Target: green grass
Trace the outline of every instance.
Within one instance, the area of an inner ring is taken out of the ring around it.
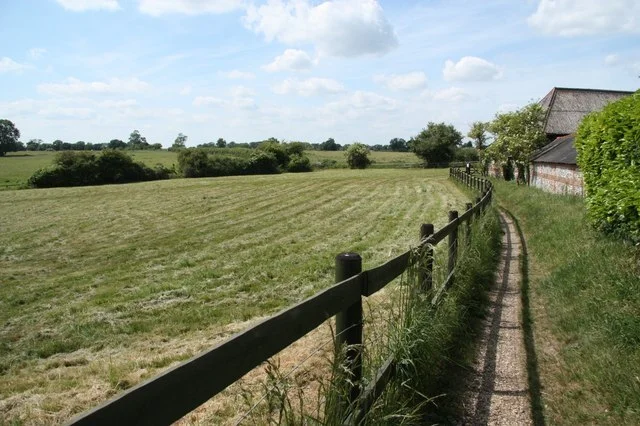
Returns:
[[[174,180],[110,186],[0,191],[0,423],[21,419],[29,423],[58,422],[155,373],[159,368],[192,355],[247,325],[243,322],[276,312],[330,285],[333,280],[333,257],[341,251],[361,252],[365,268],[377,265],[415,244],[420,223],[435,222],[437,227],[446,222],[446,210],[463,207],[466,196],[439,170],[339,170],[301,174]]]
[[[530,257],[528,262],[530,295],[545,415],[549,424],[640,424],[640,269],[638,248],[596,233],[588,226],[583,199],[549,194],[533,188],[519,187],[500,181],[496,185],[499,202],[516,217],[525,236]]]
[[[423,162],[413,153],[409,152],[391,152],[371,151],[369,156],[373,163],[371,167],[376,168],[401,167],[413,167]],[[347,167],[346,159],[344,151],[305,151],[312,164],[321,163],[323,160],[336,161],[336,167]]]

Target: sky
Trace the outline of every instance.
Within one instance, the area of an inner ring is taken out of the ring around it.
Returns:
[[[339,143],[387,144],[392,137],[411,138],[432,122],[447,122],[466,135],[472,122],[490,120],[496,113],[510,111],[540,99],[555,86],[636,91],[640,85],[640,0],[436,0],[414,1],[337,0],[325,1],[293,0],[0,0],[0,118],[10,119],[21,132],[21,140],[108,142],[114,138],[126,141],[135,128],[150,142],[170,146],[179,132],[188,136],[187,147],[222,139],[239,142],[259,141],[272,137],[288,141],[322,142],[332,136]]]

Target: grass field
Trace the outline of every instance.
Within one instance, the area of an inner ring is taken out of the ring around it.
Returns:
[[[9,153],[4,157],[0,157],[0,190],[7,189],[17,189],[24,188],[29,177],[37,170],[52,164],[56,152],[37,152],[27,151],[29,152]],[[405,167],[419,163],[418,158],[412,153],[380,152],[372,152],[370,156],[374,162],[373,167]],[[177,163],[177,153],[163,150],[161,151],[125,151],[131,154],[136,161],[140,161],[150,166],[161,164],[170,168]],[[337,167],[347,167],[344,152],[340,151],[333,152],[327,151],[308,151],[307,154],[313,164],[326,160],[335,160]],[[218,149],[220,153],[233,152],[241,154],[242,149]]]
[[[0,192],[0,423],[18,420],[33,424],[60,421],[213,344],[230,333],[246,327],[247,322],[269,314],[309,296],[333,283],[333,257],[342,250],[362,253],[365,267],[376,266],[415,243],[420,222],[446,223],[446,210],[462,207],[467,199],[442,170],[334,170],[312,173],[206,179],[183,179],[126,185]]]
[[[539,190],[498,181],[496,187],[499,202],[517,218],[525,236],[529,252],[528,275],[536,349],[538,354],[542,401],[547,424],[583,424],[640,425],[640,255],[637,248],[598,234],[588,226],[583,198],[550,195]]]

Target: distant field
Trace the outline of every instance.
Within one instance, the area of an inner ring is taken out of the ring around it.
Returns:
[[[392,170],[332,170],[311,173],[205,179],[180,179],[127,185],[0,192],[0,424],[22,421],[28,424],[57,423],[207,347],[223,337],[246,326],[247,322],[271,313],[311,295],[333,283],[333,256],[342,251],[361,252],[366,267],[378,265],[416,242],[420,222],[434,222],[441,227],[450,208],[463,206],[466,198],[442,170]]]
[[[52,164],[56,152],[30,152],[8,153],[6,157],[0,157],[0,190],[7,189],[17,189],[24,188],[29,177],[38,169]],[[374,162],[374,167],[400,167],[418,163],[418,158],[412,153],[378,152],[372,152],[371,157]],[[177,163],[177,153],[163,150],[161,151],[127,151],[137,160],[151,166],[159,164],[169,167]],[[325,159],[337,161],[339,167],[346,167],[345,155],[343,151],[332,152],[328,151],[308,151],[307,153],[312,163],[318,163]],[[220,149],[220,153],[234,150],[236,154],[238,149]]]

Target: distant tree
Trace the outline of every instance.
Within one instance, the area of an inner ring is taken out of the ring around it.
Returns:
[[[363,169],[367,167],[371,164],[371,160],[369,158],[369,149],[367,145],[357,142],[350,145],[345,154],[349,167],[353,169]]]
[[[81,151],[85,150],[86,144],[84,141],[77,141],[73,146],[73,150],[80,151]]]
[[[226,140],[222,138],[219,138],[216,143],[216,146],[219,148],[225,148],[227,144]]]
[[[324,142],[320,145],[320,150],[327,151],[336,151],[340,150],[340,145],[336,143],[334,139],[330,138]]]
[[[40,146],[43,142],[41,139],[32,139],[28,141],[26,145],[26,149],[29,151],[38,151],[38,150]]]
[[[127,148],[127,144],[123,141],[118,139],[113,139],[109,142],[108,147],[110,149],[123,149]]]
[[[478,151],[482,151],[485,147],[488,140],[487,132],[489,127],[489,123],[477,121],[472,123],[471,127],[468,133],[467,132],[467,137],[471,138],[474,142],[474,146]]]
[[[187,136],[182,133],[179,133],[171,147],[170,146],[169,151],[178,151],[185,148],[185,144],[188,138]]]
[[[145,137],[142,136],[138,130],[134,130],[130,135],[129,140],[127,144],[127,148],[133,150],[142,150],[148,148],[149,145]]]
[[[461,133],[457,131],[453,125],[442,123],[437,123],[429,122],[426,128],[421,131],[413,140],[412,147],[415,154],[422,159],[429,165],[440,163],[448,163],[453,159],[454,153],[454,149],[461,143],[462,139]]]
[[[407,143],[404,139],[400,138],[394,138],[390,140],[389,144],[389,148],[391,151],[398,152],[406,152],[409,150],[407,144]]]
[[[8,152],[12,152],[16,150],[17,146],[18,139],[20,138],[20,131],[15,127],[14,123],[9,120],[4,119],[0,119],[0,157],[4,156]]]
[[[161,143],[154,143],[149,146],[150,149],[155,150],[161,150],[163,147]]]
[[[285,145],[286,149],[289,155],[303,155],[306,148],[305,143],[301,142],[291,142]]]
[[[61,151],[63,147],[64,143],[62,140],[56,139],[58,140],[53,141],[52,146],[54,151]]]
[[[500,114],[496,114],[495,118],[489,125],[488,130],[495,135],[494,142],[487,148],[486,152],[488,157],[504,167],[510,168],[514,165],[508,163],[513,162],[518,169],[520,178],[524,178],[527,165],[533,152],[545,145],[546,141],[544,130],[544,124],[545,110],[537,103],[532,103],[516,111]]]

